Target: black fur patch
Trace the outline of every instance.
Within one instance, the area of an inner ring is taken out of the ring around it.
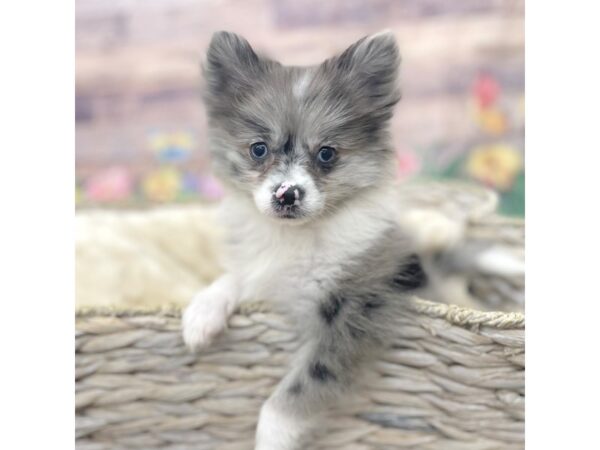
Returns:
[[[427,284],[427,276],[422,267],[419,259],[417,255],[411,255],[396,274],[393,279],[393,283],[395,287],[405,291],[421,288]]]
[[[346,301],[345,297],[341,297],[336,295],[331,295],[327,300],[321,303],[319,311],[321,316],[327,324],[331,324],[337,316],[341,310]]]
[[[310,377],[320,382],[325,382],[330,381],[338,379],[329,369],[326,365],[318,361],[312,365],[309,369],[309,373]]]

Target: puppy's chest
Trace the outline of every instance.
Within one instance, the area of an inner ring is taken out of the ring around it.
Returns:
[[[238,274],[241,284],[242,295],[246,300],[266,299],[274,301],[294,301],[315,298],[332,289],[344,272],[343,265],[352,256],[348,246],[334,240],[324,239],[306,234],[290,235],[252,236],[248,236],[231,250],[236,257],[234,271]]]

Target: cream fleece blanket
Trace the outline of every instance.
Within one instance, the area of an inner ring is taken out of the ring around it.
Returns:
[[[180,205],[141,211],[84,210],[76,213],[76,308],[100,307],[135,308],[151,308],[175,305],[186,305],[197,291],[208,284],[222,272],[218,258],[222,234],[216,222],[216,205]],[[496,207],[496,197],[488,191],[470,186],[444,183],[404,185],[399,191],[399,220],[407,229],[411,230],[423,253],[440,251],[450,246],[459,246],[469,241],[473,225],[483,217],[489,217]],[[468,292],[466,278],[446,277],[434,300],[485,309],[474,303]]]
[[[143,211],[84,211],[76,214],[76,307],[99,307],[120,305],[130,307],[158,307],[172,304],[185,305],[197,291],[219,275],[221,270],[218,261],[220,234],[215,222],[215,208],[203,206],[179,206]]]

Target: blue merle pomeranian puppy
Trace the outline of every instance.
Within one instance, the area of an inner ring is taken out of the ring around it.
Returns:
[[[195,297],[183,315],[183,334],[186,345],[195,350],[206,346],[226,327],[227,319],[241,302],[267,299],[292,316],[303,342],[290,370],[262,408],[257,429],[256,450],[282,450],[303,448],[302,442],[319,412],[324,411],[347,392],[367,359],[388,340],[395,313],[405,298],[427,280],[395,218],[396,199],[394,185],[395,152],[391,146],[388,125],[400,96],[398,87],[399,51],[392,33],[386,32],[361,39],[340,54],[312,67],[288,67],[257,54],[245,39],[229,32],[217,32],[211,40],[204,67],[210,148],[215,171],[228,191],[221,210],[228,235],[226,273]]]

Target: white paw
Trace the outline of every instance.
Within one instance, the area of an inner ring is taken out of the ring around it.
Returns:
[[[302,436],[306,432],[307,424],[301,421],[296,417],[286,414],[273,407],[272,402],[268,399],[261,409],[257,429],[255,450],[296,450],[300,448]]]
[[[409,232],[417,246],[419,251],[426,252],[433,252],[446,250],[457,244],[462,240],[464,233],[464,224],[459,221],[450,219],[441,213],[434,210],[420,209],[415,209],[408,212],[401,217],[401,223],[405,229]]]
[[[235,292],[231,288],[231,284],[219,279],[208,288],[198,293],[186,309],[182,317],[183,338],[184,342],[189,349],[193,351],[197,351],[210,345],[217,335],[219,334],[226,328],[228,319],[235,308],[236,304]]]

